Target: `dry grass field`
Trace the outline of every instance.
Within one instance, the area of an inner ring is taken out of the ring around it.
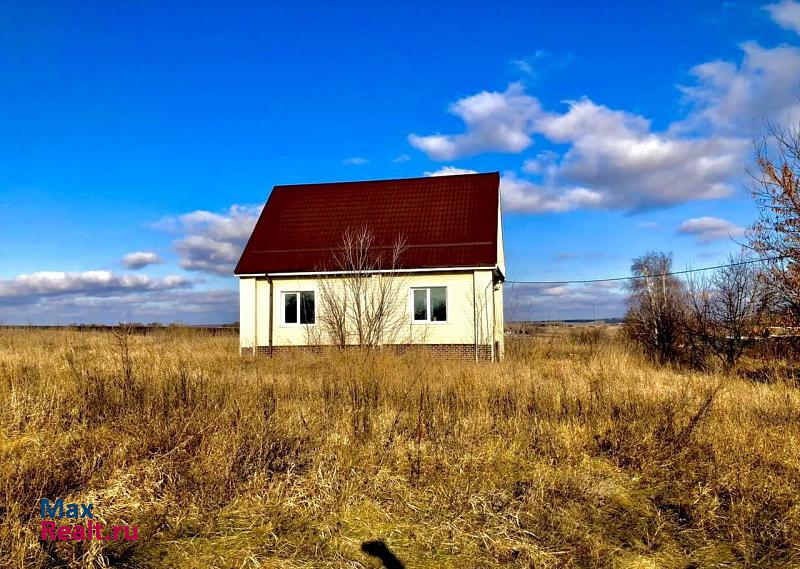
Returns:
[[[800,567],[800,389],[777,370],[768,381],[757,382],[719,373],[697,373],[653,367],[608,334],[574,331],[508,340],[508,359],[500,364],[452,363],[412,353],[400,358],[355,353],[279,359],[240,359],[235,337],[209,336],[177,330],[129,337],[127,348],[110,333],[2,330],[0,344],[0,567],[380,567],[379,562],[359,551],[362,541],[381,538],[410,569],[441,567],[676,567]],[[95,517],[107,523],[139,525],[138,542],[40,542],[39,497],[94,504]]]

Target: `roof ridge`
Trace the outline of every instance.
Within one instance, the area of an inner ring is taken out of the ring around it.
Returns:
[[[438,176],[420,176],[400,178],[357,180],[345,180],[329,182],[318,182],[290,184],[280,184],[273,186],[273,189],[284,188],[291,188],[315,186],[338,185],[352,185],[372,183],[385,183],[424,180],[451,178],[476,177],[495,175],[499,176],[499,171],[490,171],[488,172],[478,172],[454,174]]]

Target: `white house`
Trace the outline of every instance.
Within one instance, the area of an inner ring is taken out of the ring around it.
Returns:
[[[328,346],[373,346],[400,351],[421,346],[445,355],[480,360],[501,360],[504,351],[502,286],[505,272],[498,172],[489,173],[405,179],[282,186],[275,186],[234,271],[240,282],[240,347],[242,355],[269,355]]]

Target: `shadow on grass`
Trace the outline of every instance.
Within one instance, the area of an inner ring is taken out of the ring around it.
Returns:
[[[391,552],[383,541],[379,540],[374,540],[361,543],[361,550],[368,555],[379,558],[386,569],[405,569],[403,563]]]

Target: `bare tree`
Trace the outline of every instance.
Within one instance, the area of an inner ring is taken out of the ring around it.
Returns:
[[[766,275],[782,313],[795,325],[800,324],[800,125],[786,127],[769,124],[767,135],[754,142],[754,158],[755,166],[750,173],[754,181],[751,191],[759,210],[759,219],[751,228],[749,236],[749,246],[759,255],[767,269]]]
[[[373,233],[367,228],[345,231],[333,259],[335,272],[340,274],[322,279],[319,286],[320,302],[319,321],[330,343],[341,348],[351,345],[367,348],[379,347],[397,340],[405,324],[404,300],[405,280],[399,271],[401,258],[406,249],[405,240],[398,236],[390,246],[377,246]]]
[[[625,322],[625,330],[630,337],[641,345],[649,356],[661,363],[677,361],[685,316],[684,296],[682,283],[671,274],[672,260],[671,254],[650,252],[633,260],[631,268],[633,278],[629,282],[629,307]]]
[[[728,265],[719,269],[709,278],[702,276],[687,277],[687,289],[688,306],[687,329],[693,348],[701,352],[709,351],[718,357],[729,367],[735,366],[742,354],[749,340],[759,327],[768,311],[769,301],[766,283],[754,266],[746,263],[749,259],[743,256],[731,256]]]
[[[349,336],[347,324],[347,299],[344,286],[337,286],[337,281],[333,278],[329,277],[320,279],[318,288],[320,308],[317,312],[316,318],[319,328],[313,339],[315,343],[328,343],[342,349],[349,344]]]

